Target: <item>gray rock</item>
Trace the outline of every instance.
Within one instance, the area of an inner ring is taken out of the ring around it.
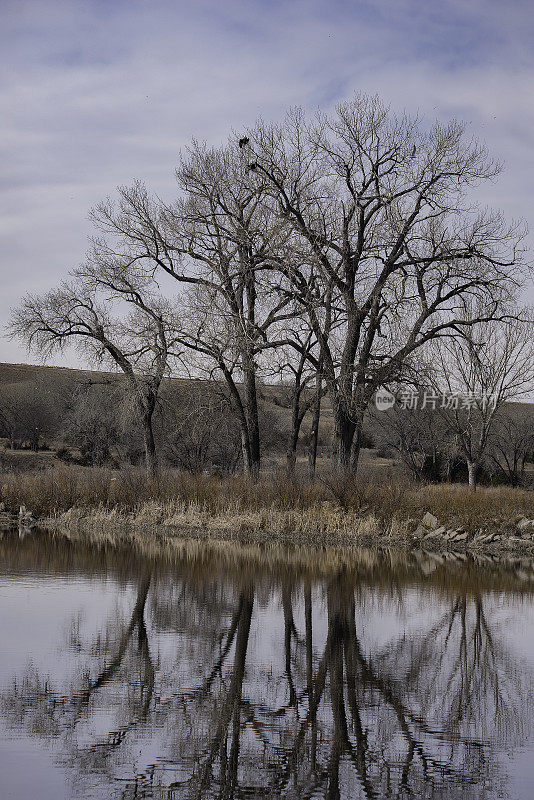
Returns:
[[[434,515],[429,512],[426,512],[422,519],[422,524],[428,528],[434,529],[439,526],[439,520]]]
[[[525,517],[523,517],[517,524],[517,528],[520,530],[524,530],[524,529],[529,527],[534,524],[534,522],[529,519]]]
[[[468,534],[464,531],[465,532],[456,532],[456,534],[453,538],[453,541],[457,542],[460,541],[464,541],[468,538]]]
[[[441,527],[437,528],[433,531],[433,535],[438,536],[442,536],[446,534],[447,532],[447,528],[446,530],[445,526],[439,526]]]

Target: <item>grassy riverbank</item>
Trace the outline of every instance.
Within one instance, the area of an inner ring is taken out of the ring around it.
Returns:
[[[158,480],[148,481],[141,470],[116,470],[59,467],[32,474],[0,473],[0,501],[8,511],[16,513],[22,504],[39,519],[53,519],[64,527],[97,526],[114,523],[143,528],[161,526],[201,531],[203,536],[215,535],[233,539],[253,531],[269,535],[297,536],[313,540],[317,535],[391,536],[411,534],[426,512],[432,512],[445,527],[460,527],[472,534],[482,528],[512,527],[520,517],[534,518],[534,492],[499,487],[481,488],[474,494],[462,485],[419,485],[407,481],[381,482],[363,477],[357,479],[328,474],[314,481],[303,478],[289,478],[284,472],[267,474],[254,484],[240,475],[224,477],[164,472]]]

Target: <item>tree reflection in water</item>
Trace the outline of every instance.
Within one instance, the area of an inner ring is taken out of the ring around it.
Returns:
[[[378,590],[342,570],[321,582],[289,575],[267,581],[246,570],[239,577],[223,574],[203,578],[185,571],[179,576],[140,573],[131,600],[131,613],[113,618],[99,634],[85,639],[74,618],[68,641],[78,641],[77,666],[67,687],[32,669],[17,677],[2,697],[2,712],[8,721],[51,743],[57,756],[73,774],[74,792],[98,797],[143,798],[492,798],[504,778],[499,772],[499,751],[525,740],[530,713],[530,674],[511,656],[499,626],[491,620],[493,597],[478,590],[419,594],[432,611],[411,635],[403,629],[385,644],[373,645],[365,630],[380,623],[371,606]],[[384,601],[391,614],[405,601],[401,587]]]

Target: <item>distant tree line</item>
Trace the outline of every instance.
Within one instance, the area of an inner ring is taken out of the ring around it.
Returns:
[[[41,380],[25,380],[15,383],[0,382],[0,435],[9,451],[30,450],[36,452],[53,448],[57,457],[64,462],[85,466],[107,466],[138,465],[144,462],[144,446],[142,432],[138,427],[128,384],[119,376],[103,373],[91,379],[76,371],[64,371],[69,375],[58,381],[56,371],[52,368]],[[154,444],[165,465],[191,472],[233,472],[241,467],[241,453],[239,427],[222,386],[214,382],[164,380],[153,421]],[[275,404],[261,391],[259,401],[260,426],[266,451],[282,451],[287,433],[284,420],[277,417]],[[4,453],[5,464],[21,462],[10,460]],[[279,393],[283,403],[284,392],[282,388]]]
[[[429,129],[407,115],[396,116],[375,97],[357,96],[330,115],[319,113],[311,119],[294,109],[279,126],[261,123],[216,149],[195,141],[182,153],[176,173],[178,189],[175,201],[164,203],[139,182],[118,189],[117,198],[100,203],[91,213],[96,232],[86,259],[60,287],[42,295],[28,295],[13,313],[10,331],[46,356],[73,343],[96,363],[112,365],[123,373],[128,390],[131,425],[141,434],[148,475],[156,475],[160,454],[153,426],[165,375],[178,374],[211,379],[222,391],[225,424],[219,423],[210,397],[198,397],[188,425],[166,444],[167,454],[178,463],[195,461],[195,451],[221,447],[238,433],[240,453],[225,454],[226,463],[239,462],[252,478],[259,474],[268,426],[261,425],[260,384],[279,378],[290,388],[291,429],[286,450],[288,466],[292,468],[304,415],[311,415],[310,466],[314,468],[322,399],[328,397],[334,420],[333,458],[340,469],[357,472],[366,418],[380,386],[399,392],[403,386],[442,386],[461,393],[497,392],[499,406],[526,393],[533,384],[532,315],[517,302],[530,269],[523,248],[524,229],[473,203],[474,189],[500,172],[481,145],[468,138],[461,123],[436,123]],[[477,406],[470,416],[450,414],[449,422],[473,487],[496,415]],[[215,427],[193,446],[186,445],[203,415]]]
[[[504,405],[493,418],[484,447],[478,454],[475,472],[469,470],[469,465],[458,429],[458,420],[448,411],[436,411],[429,409],[416,413],[407,409],[397,408],[383,415],[374,415],[373,442],[379,454],[396,457],[401,461],[414,480],[425,482],[464,482],[492,484],[503,484],[515,487],[524,485],[534,489],[534,470],[532,466],[529,481],[529,465],[534,465],[534,407],[517,403]],[[472,411],[470,421],[468,411],[464,410],[458,417],[465,422],[464,431],[475,428]]]

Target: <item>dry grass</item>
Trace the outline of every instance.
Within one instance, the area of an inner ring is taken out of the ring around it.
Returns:
[[[23,504],[41,518],[65,515],[72,521],[90,517],[96,522],[128,521],[141,525],[167,525],[205,529],[215,528],[238,532],[254,529],[279,532],[352,531],[401,533],[407,530],[427,511],[431,511],[445,524],[475,529],[486,524],[502,524],[524,515],[534,518],[534,492],[500,487],[479,489],[475,494],[462,485],[441,485],[421,486],[403,480],[385,481],[331,475],[314,482],[303,479],[289,479],[284,472],[269,474],[255,484],[242,476],[221,477],[164,472],[158,480],[148,481],[142,470],[132,469],[119,471],[60,466],[37,473],[19,474],[0,474],[0,501],[14,513]]]

